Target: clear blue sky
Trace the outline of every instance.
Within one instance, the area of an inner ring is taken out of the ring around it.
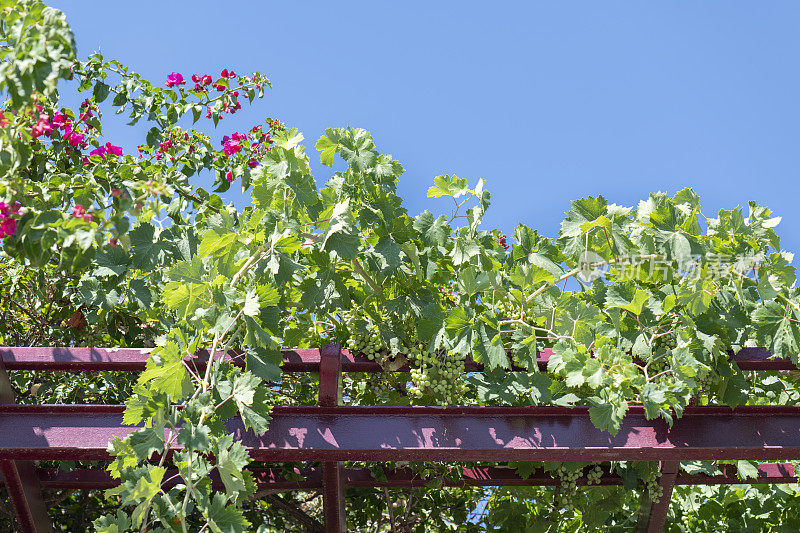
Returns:
[[[399,159],[407,170],[399,185],[412,216],[424,209],[449,210],[448,203],[425,199],[425,191],[437,174],[454,173],[471,181],[483,176],[494,196],[486,224],[510,233],[519,220],[554,237],[570,199],[601,193],[617,204],[633,205],[652,191],[673,192],[690,185],[700,194],[707,215],[755,200],[784,216],[779,231],[784,249],[800,252],[800,184],[800,104],[800,1],[689,1],[457,2],[211,2],[50,0],[51,4],[65,11],[76,35],[81,56],[100,49],[107,57],[118,58],[153,81],[162,81],[169,72],[217,74],[224,66],[240,72],[263,71],[275,85],[262,101],[223,121],[216,137],[248,127],[271,115],[303,130],[319,183],[330,174],[319,163],[313,144],[326,127],[351,125],[372,131],[379,149]],[[113,126],[106,131],[110,139],[130,149],[144,140],[142,131]],[[226,193],[241,206],[241,192]]]

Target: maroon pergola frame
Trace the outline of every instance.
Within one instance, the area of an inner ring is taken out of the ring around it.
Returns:
[[[296,471],[301,480],[287,480],[275,469],[253,469],[258,487],[276,490],[322,489],[326,531],[345,531],[344,496],[347,487],[422,487],[428,482],[409,469],[386,470],[385,480],[376,480],[368,469],[343,468],[343,461],[490,461],[647,460],[660,462],[663,496],[659,503],[642,509],[639,531],[662,532],[674,485],[797,482],[791,463],[761,463],[758,478],[741,482],[730,467],[717,476],[680,474],[678,467],[681,460],[738,459],[769,461],[800,459],[800,406],[689,407],[670,429],[662,420],[647,420],[640,408],[630,408],[616,437],[595,428],[585,407],[371,407],[339,405],[341,372],[381,372],[380,365],[334,345],[321,348],[283,351],[284,372],[320,372],[318,406],[275,407],[268,431],[261,437],[243,429],[240,419],[229,420],[228,427],[256,461],[321,461],[321,467]],[[137,428],[122,425],[123,405],[15,405],[6,370],[143,371],[148,349],[43,348],[0,348],[0,471],[23,532],[52,531],[41,495],[41,488],[106,489],[117,483],[103,470],[64,471],[33,468],[33,460],[108,460],[107,445],[110,436],[125,437]],[[559,482],[542,471],[523,479],[513,469],[496,467],[462,468],[459,477],[444,483],[451,486],[553,486]],[[743,370],[796,370],[790,360],[772,358],[764,348],[747,348],[732,357]],[[604,485],[622,485],[620,477],[607,472],[599,482]],[[209,353],[200,353],[189,360],[196,366],[204,366]],[[220,354],[236,364],[244,365],[241,354]],[[551,352],[543,350],[538,359],[540,368],[545,368]],[[483,371],[482,365],[467,360],[467,372]]]

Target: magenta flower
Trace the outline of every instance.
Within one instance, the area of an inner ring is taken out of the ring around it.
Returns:
[[[221,84],[213,84],[212,87],[219,91],[224,91],[226,90],[226,86]]]
[[[231,137],[234,140],[238,142],[244,140],[246,140],[246,135],[242,134],[237,133],[239,132],[234,132]]]
[[[226,155],[231,155],[240,151],[241,151],[242,147],[240,146],[238,141],[230,140],[224,143],[223,150]]]
[[[247,164],[249,168],[253,168],[259,165],[259,163],[258,161],[254,159],[250,159]]]
[[[165,157],[164,156],[163,152],[159,151],[155,151],[154,154],[156,160],[161,160]]]
[[[221,72],[220,76],[226,78],[229,76],[229,73],[227,69],[223,69]]]
[[[200,81],[200,77],[196,74],[192,74],[191,78],[192,82],[197,83],[201,82]]]
[[[233,78],[237,76],[236,72],[232,70],[229,73],[229,78]]]
[[[76,147],[83,144],[85,136],[83,134],[71,132],[69,136],[69,141],[68,141],[70,146]]]
[[[200,82],[205,86],[207,86],[211,84],[213,80],[211,76],[209,75],[205,75],[200,78]]]
[[[124,155],[123,152],[122,148],[118,146],[114,146],[109,142],[107,142],[105,146],[106,153],[110,155],[116,156],[120,156],[120,157]]]
[[[54,114],[52,121],[52,125],[54,128],[63,129],[69,121],[69,118],[65,115],[58,112]]]
[[[16,231],[17,223],[15,219],[11,218],[5,218],[0,224],[0,239],[7,237],[5,236],[15,235]]]
[[[229,183],[233,181],[233,177],[231,169],[230,171],[229,169],[225,175],[225,177]]]
[[[72,213],[75,218],[80,218],[86,221],[90,222],[93,220],[93,216],[91,213],[87,213],[82,205],[78,204],[73,206]]]
[[[49,116],[45,114],[40,114],[39,118],[35,124],[32,128],[32,137],[38,137],[46,133],[50,133],[52,131],[52,127],[49,122]]]
[[[98,155],[96,156],[104,157],[106,153],[106,151],[105,147],[101,146],[100,146],[90,152],[88,156],[93,156]]]
[[[0,202],[0,218],[8,217],[15,214],[18,214],[21,208],[21,204],[19,202],[15,202],[13,205],[9,205],[4,202]]]
[[[180,73],[174,72],[167,76],[165,84],[168,87],[172,87],[178,85],[182,85],[186,83],[183,77]]]

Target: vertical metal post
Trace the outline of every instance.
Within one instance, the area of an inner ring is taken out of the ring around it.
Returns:
[[[326,533],[341,533],[346,532],[345,499],[345,478],[342,462],[327,461],[322,463],[323,493],[323,509]],[[318,405],[331,407],[339,405],[341,368],[341,345],[337,343],[324,346],[321,350],[320,357],[320,373]]]
[[[646,504],[640,513],[640,520],[637,528],[637,532],[657,533],[662,533],[664,529],[666,519],[671,501],[671,497],[679,469],[680,461],[662,461],[660,466],[661,476],[659,480],[659,484],[662,489],[662,495],[658,503],[652,503],[649,498],[642,499]]]
[[[0,471],[4,480],[6,490],[13,506],[21,533],[39,533],[52,532],[52,526],[42,496],[41,488],[35,471],[34,464],[30,461],[0,460]],[[9,378],[2,360],[0,358],[0,404],[7,403],[15,403],[16,399]]]

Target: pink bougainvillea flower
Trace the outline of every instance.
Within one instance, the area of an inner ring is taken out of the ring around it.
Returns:
[[[499,240],[500,244],[504,247],[505,251],[509,249],[509,246],[507,244],[507,237],[505,234],[501,234]]]
[[[161,160],[165,157],[164,156],[163,152],[159,151],[156,151],[154,154],[156,160]]]
[[[229,73],[229,78],[233,78],[237,76],[236,72],[232,70]]]
[[[121,147],[112,145],[110,142],[107,142],[105,146],[106,153],[110,155],[116,156],[120,156],[120,157],[124,155]]]
[[[168,87],[172,87],[178,85],[182,85],[186,83],[186,82],[181,74],[176,72],[173,72],[167,76],[165,84]]]
[[[222,137],[221,144],[223,145],[228,142],[231,138],[231,137],[226,135]]]
[[[207,86],[211,84],[213,80],[211,76],[209,75],[205,75],[200,78],[200,82],[205,86]]]
[[[38,137],[46,133],[50,133],[52,131],[52,127],[49,122],[49,116],[45,114],[40,114],[39,118],[32,128],[32,133],[31,131],[33,137]]]
[[[230,140],[224,143],[223,150],[226,155],[231,155],[238,152],[242,149],[238,141]]]
[[[70,146],[75,147],[82,145],[84,143],[85,135],[78,133],[72,132],[69,136],[69,141],[68,141]]]
[[[225,175],[225,177],[228,182],[232,182],[233,180],[232,170],[228,170]]]
[[[123,191],[115,188],[110,191],[110,195],[113,197],[119,197],[122,193]]]
[[[10,123],[6,118],[5,114],[4,113],[0,113],[0,127],[5,127],[9,125]]]
[[[70,119],[66,115],[56,112],[53,117],[52,121],[52,125],[54,128],[63,129],[66,125]]]
[[[10,218],[5,218],[0,224],[0,238],[5,238],[6,236],[15,235],[16,233],[17,222],[16,219]]]
[[[81,161],[83,165],[87,165],[92,164],[87,156],[82,156],[82,157]]]
[[[106,153],[106,150],[104,146],[100,146],[90,152],[88,156],[93,156],[98,155],[96,156],[104,157]]]
[[[254,168],[259,165],[259,163],[258,161],[254,159],[250,159],[247,164],[248,164],[248,167],[253,168]]]
[[[84,220],[89,222],[93,220],[93,216],[91,213],[87,213],[82,205],[78,204],[73,206],[72,213],[75,218],[80,218]]]
[[[231,137],[234,140],[238,142],[244,140],[246,140],[246,135],[242,134],[237,133],[239,132],[234,132]]]
[[[213,84],[212,86],[218,91],[224,91],[226,90],[226,86],[221,84]]]
[[[211,111],[209,107],[206,108],[206,113],[205,118],[211,118]]]
[[[220,76],[226,78],[229,76],[229,73],[227,69],[223,69],[221,72]]]
[[[92,214],[86,212],[82,205],[78,204],[72,207],[72,215],[76,218],[81,218],[87,222],[92,222]]]
[[[192,82],[197,83],[199,83],[201,78],[196,74],[192,74],[191,78]]]

